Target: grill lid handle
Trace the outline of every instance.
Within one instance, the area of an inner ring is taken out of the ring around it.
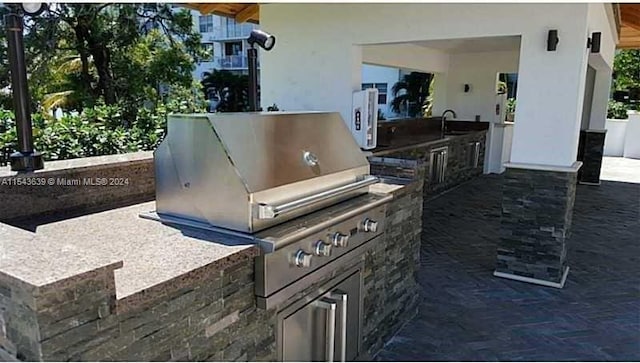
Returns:
[[[272,219],[277,217],[282,214],[294,211],[322,201],[343,195],[359,189],[379,182],[381,180],[377,177],[368,175],[361,180],[331,189],[314,194],[290,201],[285,202],[277,205],[273,205],[262,203],[257,204],[255,209],[256,218],[261,219]]]

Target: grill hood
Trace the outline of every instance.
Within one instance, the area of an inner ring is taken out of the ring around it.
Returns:
[[[168,135],[154,153],[156,180],[156,205],[158,214],[203,222],[219,227],[250,233],[272,226],[365,192],[377,179],[369,175],[369,163],[351,135],[339,113],[307,112],[303,113],[269,112],[265,113],[239,113],[172,115],[168,121]]]

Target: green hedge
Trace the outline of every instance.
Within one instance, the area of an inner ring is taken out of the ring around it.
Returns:
[[[165,135],[167,110],[164,106],[160,106],[153,111],[146,109],[140,109],[132,122],[123,117],[120,107],[100,105],[95,107],[86,109],[76,115],[66,115],[57,120],[49,115],[33,114],[34,141],[36,150],[42,152],[46,160],[58,160],[123,153],[155,149]],[[17,141],[15,121],[13,112],[0,108],[0,150],[7,147],[11,150],[17,150]]]
[[[613,100],[609,100],[608,104],[607,119],[627,119],[628,117],[627,111],[631,108],[628,105],[622,102],[617,102]]]

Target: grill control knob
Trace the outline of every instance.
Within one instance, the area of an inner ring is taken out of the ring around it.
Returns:
[[[295,260],[295,265],[302,268],[307,268],[311,266],[311,261],[312,255],[302,250],[298,250],[295,255],[294,262]]]
[[[333,245],[337,247],[346,247],[348,242],[349,236],[345,234],[339,233],[341,232],[337,232],[333,235],[332,239]]]
[[[378,230],[378,222],[374,220],[367,218],[363,221],[363,229],[365,232],[369,232],[376,233]]]
[[[322,240],[318,240],[315,244],[314,249],[315,254],[318,256],[327,257],[331,255],[331,251],[332,245]]]

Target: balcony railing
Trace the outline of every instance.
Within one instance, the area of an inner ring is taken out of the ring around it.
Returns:
[[[233,55],[229,56],[216,57],[215,60],[216,65],[221,69],[248,69],[248,60],[247,56],[243,55]],[[259,61],[258,64],[259,67]]]
[[[255,27],[253,24],[243,23],[244,24],[239,24],[219,27],[215,26],[206,30],[211,30],[206,32],[208,40],[212,41],[216,41],[232,39],[238,39],[247,38],[251,31]]]

